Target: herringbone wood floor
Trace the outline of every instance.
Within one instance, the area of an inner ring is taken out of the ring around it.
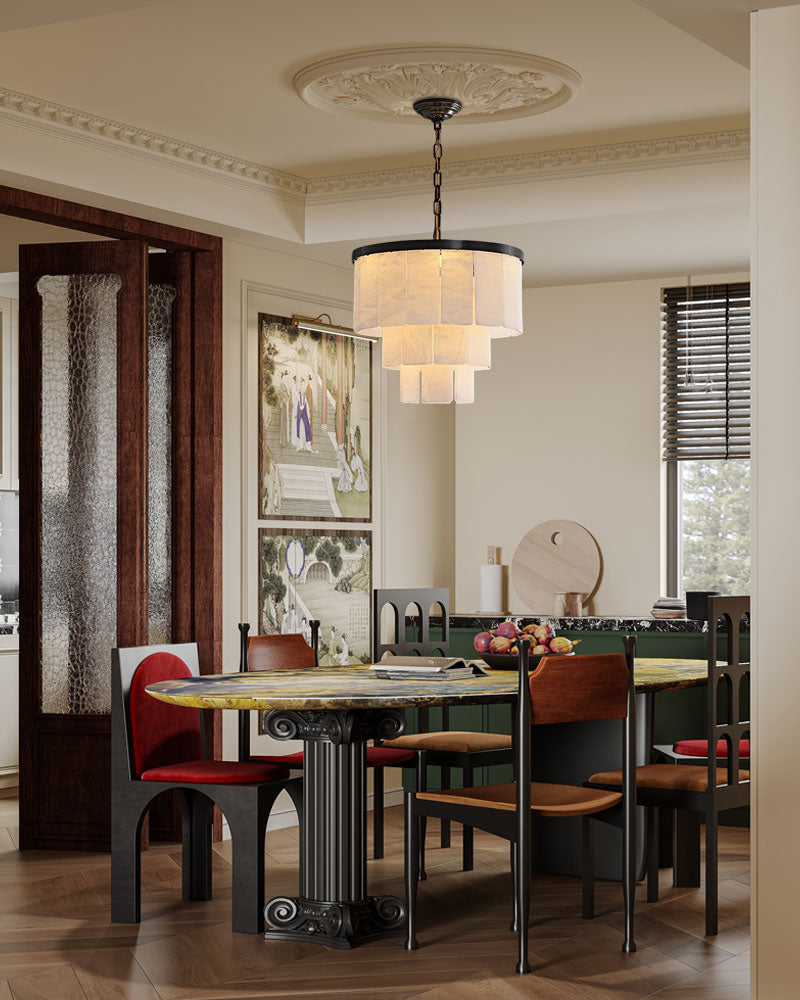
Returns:
[[[524,978],[513,975],[515,941],[508,929],[511,906],[506,843],[478,833],[475,872],[459,872],[459,841],[446,851],[436,847],[438,829],[429,833],[428,881],[420,888],[420,951],[405,954],[399,940],[376,942],[350,952],[333,952],[311,944],[282,945],[230,932],[230,843],[215,846],[215,899],[206,903],[180,902],[180,856],[174,845],[159,845],[142,856],[143,920],[139,927],[109,923],[109,859],[107,855],[16,852],[16,828],[2,824],[9,805],[0,801],[0,1000],[218,1000],[233,998],[386,998],[390,1000],[622,1000],[745,1000],[748,996],[748,925],[749,863],[748,830],[722,830],[720,877],[720,936],[704,939],[702,891],[671,888],[671,872],[662,872],[662,902],[638,906],[638,952],[621,955],[621,895],[617,885],[598,883],[598,916],[590,922],[581,921],[579,886],[575,880],[551,877],[533,879],[531,935],[533,974]],[[291,829],[267,834],[268,896],[293,892],[297,877],[297,830]],[[402,837],[400,808],[387,813],[387,859],[369,863],[370,889],[402,895]]]

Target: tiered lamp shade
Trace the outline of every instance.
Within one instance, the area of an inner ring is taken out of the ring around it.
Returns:
[[[468,403],[474,400],[474,371],[491,368],[491,339],[516,336],[522,332],[521,251],[501,244],[448,240],[419,240],[365,246],[355,250],[354,333],[383,340],[382,367],[400,371],[400,393],[403,402],[444,403]]]

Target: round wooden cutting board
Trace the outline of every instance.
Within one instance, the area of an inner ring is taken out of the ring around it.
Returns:
[[[573,521],[557,519],[541,523],[527,533],[516,548],[511,565],[512,582],[517,594],[530,610],[548,615],[553,615],[555,593],[560,592],[580,593],[585,603],[595,590],[600,575],[601,557],[596,541],[587,529]]]

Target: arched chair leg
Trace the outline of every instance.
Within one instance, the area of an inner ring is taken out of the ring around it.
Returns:
[[[384,858],[384,767],[379,767],[372,768],[373,776],[373,858],[378,859]]]
[[[241,801],[228,817],[232,840],[232,930],[238,933],[264,933],[265,884],[264,871],[264,843],[268,814],[268,810],[259,810],[257,796],[253,795],[246,809]]]
[[[179,789],[178,793],[182,812],[182,899],[187,900],[210,900],[212,896],[212,846],[213,804],[205,795],[192,789]]]
[[[298,887],[303,884],[304,833],[304,820],[303,781],[301,777],[288,782],[285,789],[291,798],[298,817],[299,843],[299,874]]]
[[[112,810],[111,865],[111,921],[123,923],[139,923],[141,919],[141,834],[143,821],[148,805],[125,803],[115,803]]]

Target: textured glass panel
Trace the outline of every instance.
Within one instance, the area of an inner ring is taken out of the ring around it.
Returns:
[[[150,644],[171,642],[172,589],[171,584],[171,451],[172,361],[172,304],[177,293],[173,285],[153,282],[149,287],[148,302],[148,635]]]
[[[41,277],[37,286],[42,299],[42,510],[41,514],[42,630],[42,712],[62,714],[110,712],[110,650],[116,643],[117,536],[116,529],[117,473],[117,294],[122,280],[116,274]]]

